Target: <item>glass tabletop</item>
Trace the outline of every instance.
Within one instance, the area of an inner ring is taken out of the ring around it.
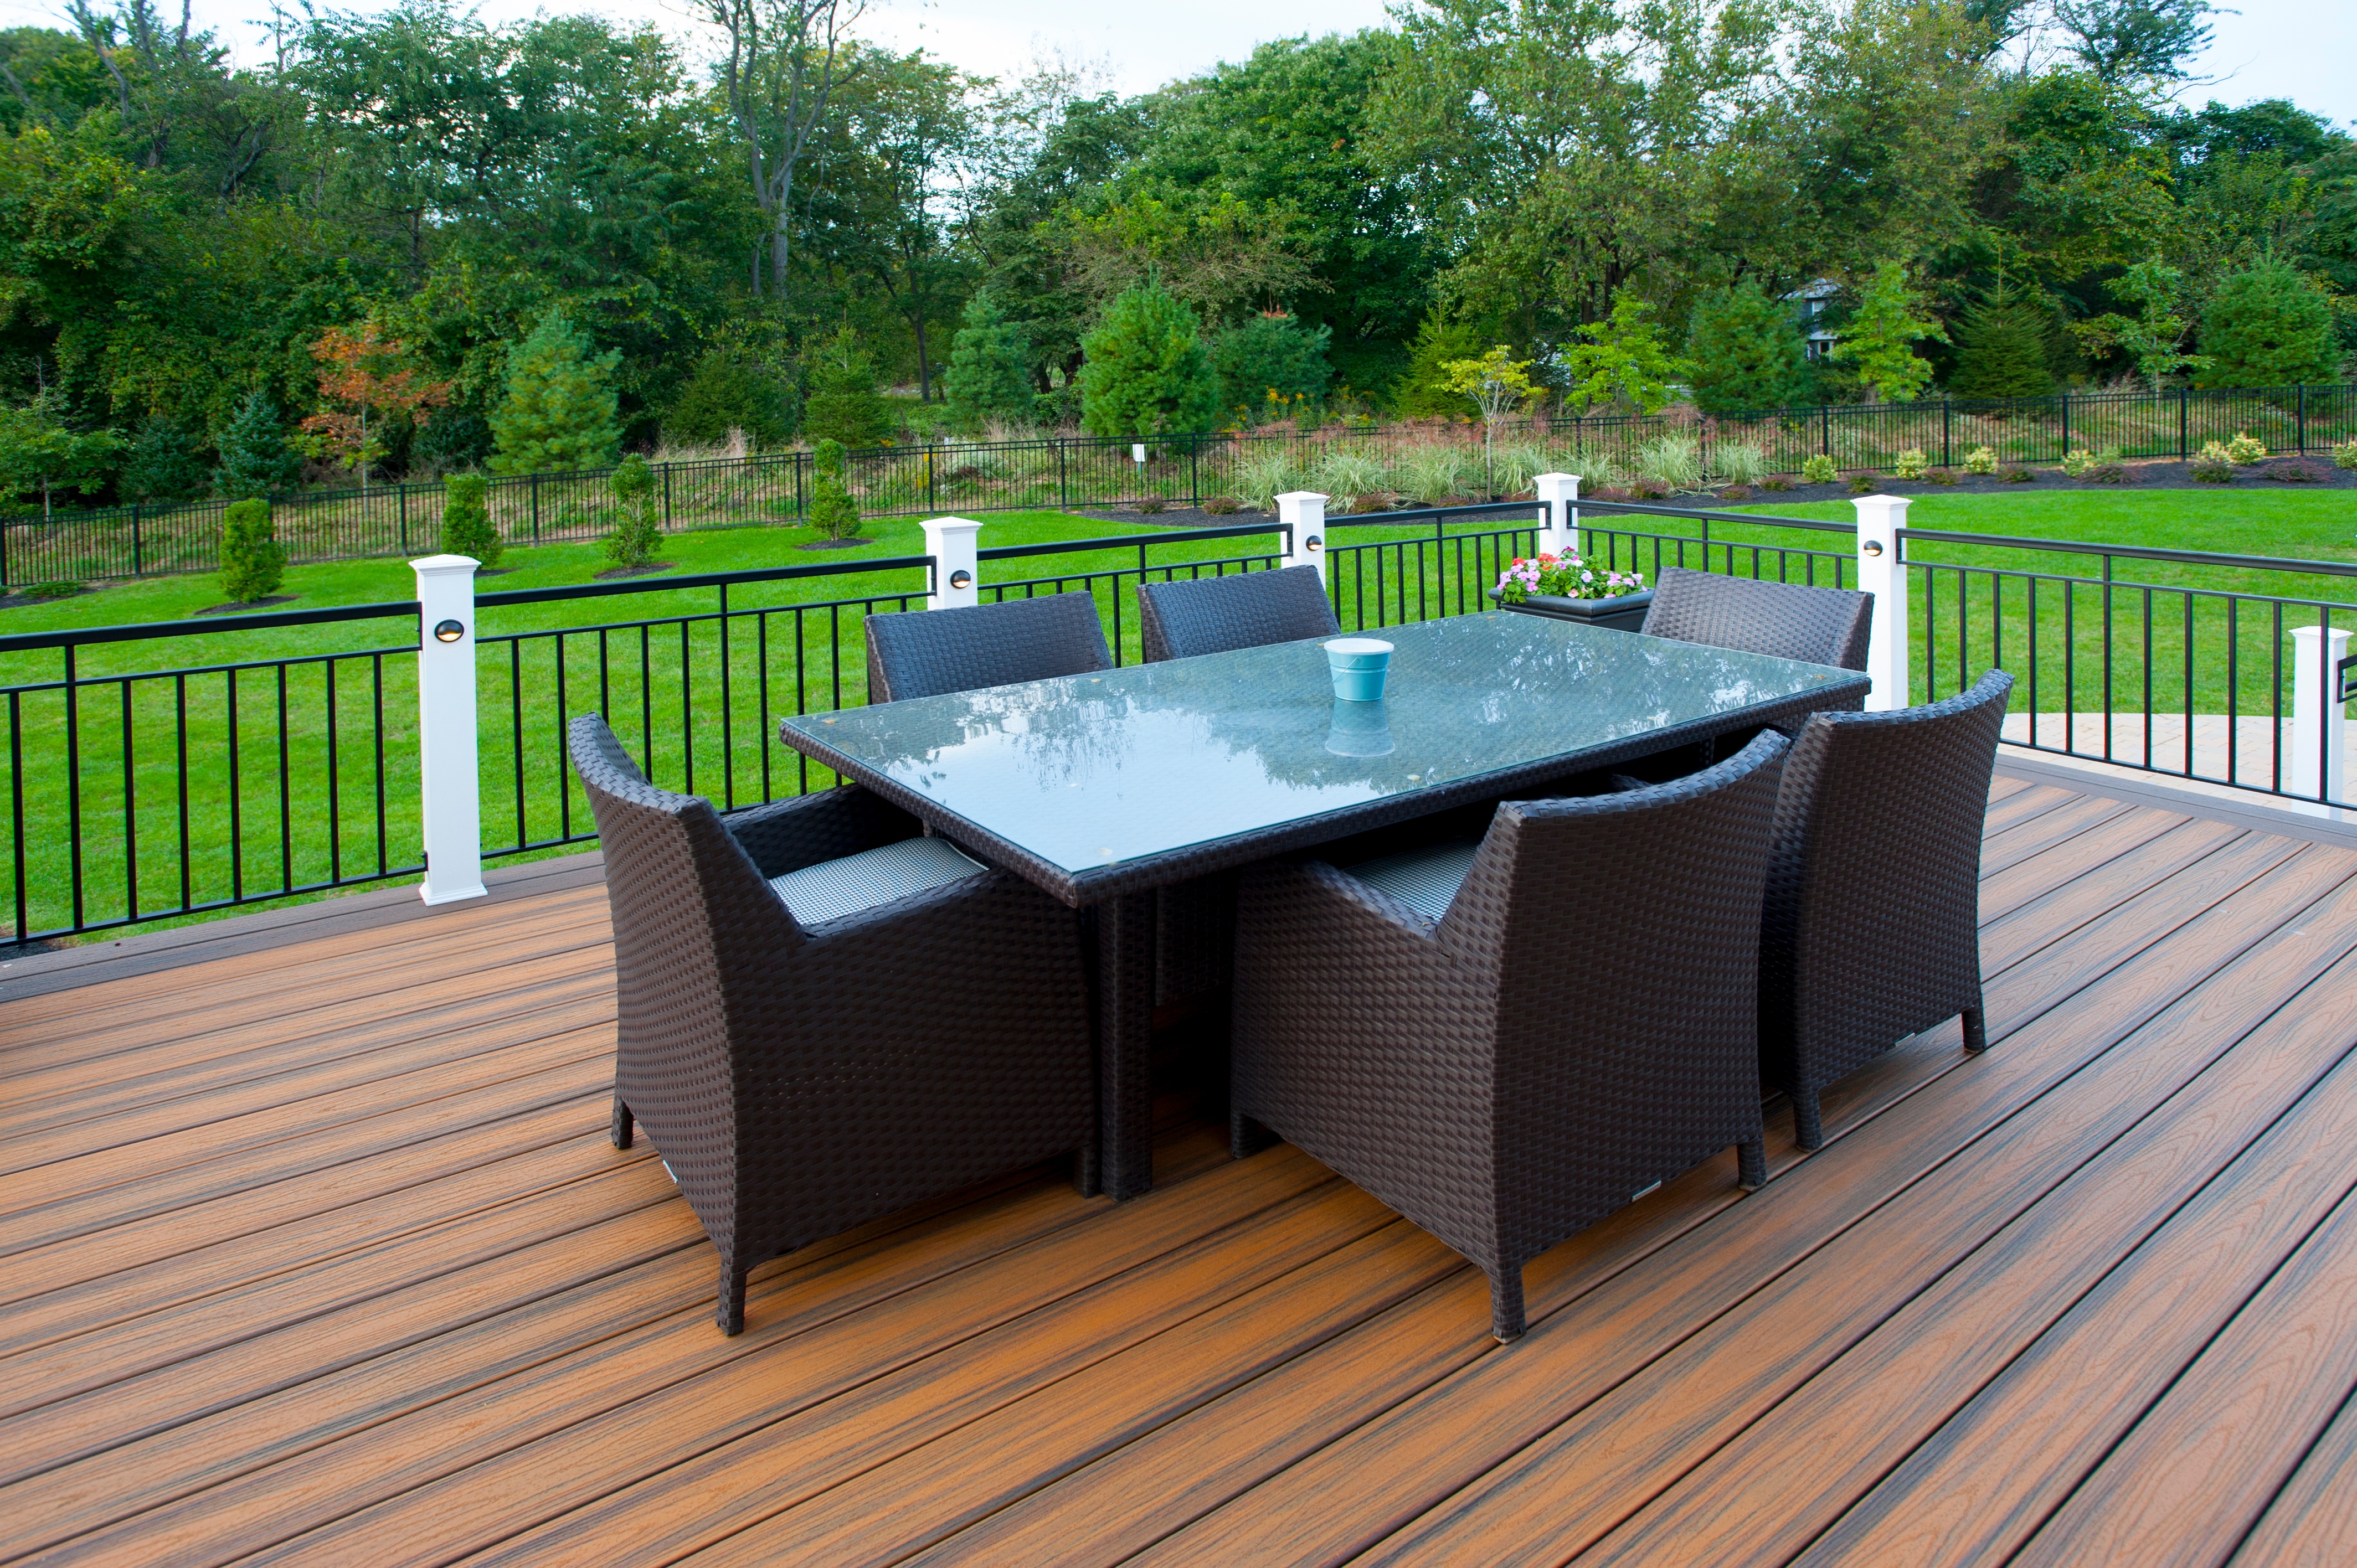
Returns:
[[[782,728],[789,746],[798,735],[1071,875],[1084,873],[1553,759],[1574,771],[1581,756],[1635,737],[1824,692],[1831,702],[1853,698],[1867,680],[1856,672],[1521,614],[1496,611],[1369,632],[1396,645],[1383,702],[1335,701],[1320,639],[788,719]]]

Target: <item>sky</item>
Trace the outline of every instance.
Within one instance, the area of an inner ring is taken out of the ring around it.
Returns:
[[[1384,0],[1169,0],[1106,4],[1104,0],[874,0],[860,30],[877,42],[925,49],[975,74],[1020,75],[1033,60],[1060,57],[1069,64],[1097,67],[1106,84],[1134,93],[1249,54],[1257,44],[1275,38],[1379,26],[1385,20]],[[2205,81],[2190,83],[2179,97],[2195,107],[2212,97],[2232,104],[2280,95],[2349,129],[2357,119],[2357,9],[2349,0],[2241,0],[2238,10],[2213,17],[2213,44],[2195,68]],[[482,14],[495,21],[582,10],[654,22],[674,35],[692,32],[690,0],[480,0]],[[193,0],[196,17],[246,59],[264,58],[260,31],[247,20],[266,14],[266,0]],[[63,6],[49,0],[0,0],[0,25],[61,25]],[[366,0],[349,8],[377,9]]]

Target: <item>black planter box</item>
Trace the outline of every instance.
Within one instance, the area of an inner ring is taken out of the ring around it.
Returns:
[[[1531,595],[1520,603],[1499,603],[1501,609],[1619,630],[1634,631],[1640,630],[1655,591],[1651,588],[1604,598],[1577,599],[1551,596]],[[1492,589],[1491,596],[1497,601],[1499,593]]]

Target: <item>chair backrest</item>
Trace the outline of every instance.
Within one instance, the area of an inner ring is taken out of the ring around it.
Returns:
[[[1938,703],[1884,713],[1816,713],[1803,728],[1784,768],[1762,926],[1762,1015],[1796,1018],[1795,1007],[1830,1005],[1845,1015],[1843,1032],[1867,1037],[1878,1048],[1975,1004],[1978,993],[1978,886],[1987,791],[2013,678],[1992,670],[1967,692]]]
[[[1298,566],[1286,569],[1139,585],[1141,643],[1146,660],[1157,661],[1313,638],[1340,636],[1340,628],[1315,566]]]
[[[1092,594],[1076,592],[946,609],[866,617],[869,703],[875,704],[1110,669],[1112,660]]]
[[[1671,566],[1662,569],[1641,630],[1648,635],[1857,671],[1866,669],[1874,596],[1868,593],[1732,576]]]

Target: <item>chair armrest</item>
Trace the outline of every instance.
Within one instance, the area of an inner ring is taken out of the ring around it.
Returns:
[[[1435,927],[1409,905],[1324,861],[1284,862],[1254,869],[1247,876],[1260,883],[1260,896],[1275,900],[1288,916],[1308,918],[1318,923],[1321,940],[1341,943],[1371,943],[1398,950],[1403,947],[1438,955],[1441,951]]]
[[[780,800],[726,814],[720,819],[765,879],[916,836],[922,830],[919,820],[855,784]]]

